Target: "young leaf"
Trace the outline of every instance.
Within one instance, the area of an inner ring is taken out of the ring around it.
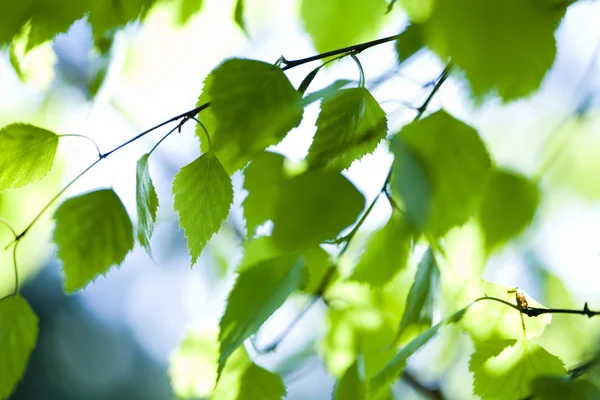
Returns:
[[[357,0],[329,0],[325,2],[318,0],[302,0],[300,12],[302,21],[305,29],[312,39],[316,50],[320,53],[334,49],[349,46],[375,35],[384,21],[387,7],[386,0],[371,0],[367,1]]]
[[[553,400],[557,399],[582,400],[595,400],[600,398],[600,391],[597,386],[586,380],[574,380],[566,376],[542,376],[533,380],[532,385],[532,390],[534,398],[540,400]]]
[[[272,218],[275,206],[282,184],[285,179],[284,169],[283,168],[285,157],[275,153],[266,152],[256,157],[255,157],[245,171],[244,188],[248,191],[248,195],[243,203],[244,213],[249,238],[253,236],[258,226]]]
[[[150,241],[156,220],[156,214],[158,206],[158,198],[149,173],[148,164],[149,154],[145,154],[138,160],[136,170],[136,200],[138,216],[137,235],[139,243],[144,247],[149,255],[151,255]]]
[[[392,360],[378,373],[371,379],[369,387],[372,394],[377,394],[389,384],[399,377],[404,368],[409,357],[426,344],[435,336],[441,327],[447,324],[459,322],[462,318],[470,306],[468,306],[458,311],[445,320],[431,327],[416,337],[400,350]]]
[[[428,182],[431,194],[428,218],[423,217],[425,207],[409,197],[404,197],[407,216],[414,215],[421,225],[426,220],[427,230],[435,237],[443,236],[452,227],[465,223],[478,208],[489,172],[491,164],[490,157],[484,144],[474,129],[443,111],[439,111],[424,119],[415,122],[403,128],[400,133],[401,139],[405,142],[407,150],[412,153],[415,161],[420,163]],[[394,181],[396,192],[406,195],[407,191],[399,179],[406,178],[407,173],[401,171]],[[422,201],[426,199],[424,185],[419,176],[415,189],[420,193],[424,193]],[[396,157],[407,156],[399,152]],[[398,146],[393,147],[394,152],[398,150]],[[418,208],[411,210],[410,206]]]
[[[535,378],[544,375],[557,375],[566,373],[563,362],[557,357],[551,354],[534,342],[526,340],[500,340],[496,339],[477,344],[476,351],[472,354],[469,364],[469,370],[473,373],[474,381],[474,393],[483,399],[504,400],[518,400],[529,396],[532,391],[532,383]]]
[[[365,383],[362,380],[359,374],[358,363],[356,360],[346,371],[342,377],[335,386],[333,396],[333,400],[366,400],[367,398]]]
[[[111,266],[121,264],[134,245],[133,226],[125,208],[118,196],[112,189],[104,189],[84,194],[70,199],[62,203],[55,213],[56,227],[53,238],[58,247],[58,257],[62,260],[65,277],[65,290],[70,293],[82,288],[101,274],[105,274]]]
[[[504,101],[510,101],[530,94],[539,87],[548,69],[552,66],[556,53],[556,45],[554,33],[565,12],[567,3],[562,5],[534,0],[494,0],[483,2],[476,0],[449,0],[436,2],[425,26],[428,45],[443,58],[450,58],[464,71],[476,97],[480,98],[494,89]]]
[[[317,128],[313,142],[308,152],[307,161],[311,168],[320,168],[336,170],[342,170],[350,167],[353,162],[374,151],[380,141],[386,137],[387,131],[387,122],[385,113],[367,89],[359,87],[339,91],[336,96],[323,100],[320,113],[316,124]]]
[[[200,119],[204,122],[211,135],[212,148],[227,171],[232,173],[241,168],[255,155],[261,152],[266,148],[279,142],[295,127],[301,122],[303,111],[300,94],[296,90],[279,67],[259,61],[243,59],[228,59],[211,72],[211,76],[205,80],[205,86],[198,102],[211,101],[210,113],[202,114]],[[207,144],[203,142],[203,150],[208,150]]]
[[[439,269],[434,255],[431,249],[428,249],[418,265],[414,283],[412,285],[407,298],[405,310],[401,320],[399,332],[402,333],[406,328],[412,324],[418,324],[424,319],[429,324],[431,324],[431,308],[432,298],[436,289],[435,285],[439,276]],[[427,310],[427,302],[431,306]]]
[[[384,285],[390,281],[398,272],[405,268],[411,248],[411,242],[413,238],[413,230],[407,225],[402,216],[398,213],[393,213],[384,227],[372,235],[367,244],[364,252],[350,278],[352,280],[367,283],[373,286],[379,286]]]
[[[0,129],[0,192],[13,188],[18,188],[42,179],[52,168],[58,144],[58,136],[50,131],[27,124],[15,123]]]
[[[313,245],[317,245],[325,240],[334,238],[345,228],[354,222],[364,207],[365,200],[363,195],[356,189],[352,183],[339,173],[315,171],[302,174],[286,181],[281,186],[281,194],[277,202],[273,219],[274,227],[272,236],[275,244],[285,251],[303,250]]]
[[[255,364],[251,364],[242,375],[239,394],[236,400],[280,400],[284,398],[286,394],[286,389],[280,376],[265,369]]]
[[[292,256],[274,258],[245,269],[239,274],[235,284],[229,295],[225,312],[220,322],[220,331],[219,338],[220,346],[219,367],[217,371],[221,372],[228,358],[249,336],[257,331],[260,327],[284,302],[291,293],[297,289],[302,279],[305,265],[301,260]]]
[[[425,45],[423,35],[423,30],[422,25],[414,24],[407,27],[402,33],[395,43],[395,47],[398,63],[401,64],[422,49]]]
[[[226,218],[233,200],[233,190],[231,181],[227,173],[217,158],[213,153],[206,153],[180,170],[173,181],[174,207],[179,215],[180,226],[184,229],[193,266],[209,240],[219,229],[222,223]]]
[[[24,298],[18,296],[11,296],[0,300],[0,398],[7,399],[13,391],[17,384],[22,378],[26,369],[30,355],[36,344],[38,335],[38,321],[37,317]]]
[[[329,253],[319,246],[315,246],[309,248],[302,252],[302,256],[306,263],[306,270],[307,278],[304,284],[299,287],[299,290],[309,294],[316,294],[316,291],[320,289],[319,287],[332,265]]]
[[[487,250],[492,251],[498,245],[518,234],[530,224],[533,218],[540,199],[539,189],[534,182],[519,174],[499,169],[492,171],[481,204],[478,215],[480,224],[484,234]]]

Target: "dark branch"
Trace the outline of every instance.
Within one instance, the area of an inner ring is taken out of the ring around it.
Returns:
[[[419,381],[409,372],[405,369],[402,374],[402,379],[414,390],[430,399],[435,400],[444,400],[445,397],[439,388],[431,388],[425,385]]]
[[[591,311],[588,306],[587,301],[584,305],[583,309],[568,309],[552,308],[524,307],[509,302],[505,300],[494,297],[485,296],[477,299],[473,302],[488,300],[499,302],[508,306],[520,312],[521,313],[530,317],[536,317],[540,315],[547,314],[565,314],[584,315],[590,318],[597,315],[600,315],[600,311]]]

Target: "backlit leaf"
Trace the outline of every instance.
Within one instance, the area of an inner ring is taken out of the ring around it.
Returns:
[[[233,200],[233,190],[231,180],[216,156],[212,153],[206,153],[180,170],[173,181],[174,208],[178,212],[180,225],[184,229],[193,265],[195,263],[211,237],[218,232],[222,222],[226,219]]]
[[[234,20],[239,27],[246,33],[248,33],[247,32],[244,20],[244,0],[237,0],[236,3],[234,13]]]
[[[280,192],[282,183],[285,179],[283,167],[285,157],[275,153],[266,152],[253,159],[251,163],[246,169],[244,173],[244,188],[248,191],[248,195],[243,203],[245,219],[249,237],[253,236],[258,226],[272,218],[274,212],[274,208]]]
[[[316,50],[320,53],[338,48],[349,46],[364,40],[374,39],[385,18],[384,17],[388,6],[385,0],[329,0],[325,2],[318,0],[302,0],[300,11],[302,21],[305,29],[312,39]]]
[[[335,400],[367,400],[365,384],[360,378],[358,366],[358,362],[354,362],[346,371],[335,387],[333,398]]]
[[[589,381],[580,379],[576,380],[566,376],[541,376],[533,380],[532,385],[534,398],[540,400],[595,400],[600,398],[600,391],[597,386]]]
[[[566,10],[566,2],[562,5],[555,1],[519,0],[492,0],[484,2],[477,0],[447,0],[436,1],[425,25],[428,45],[443,58],[450,57],[464,72],[471,85],[474,95],[479,98],[491,91],[496,91],[503,100],[507,101],[528,95],[538,89],[546,73],[553,63],[556,53],[555,31]]]
[[[551,354],[542,347],[532,341],[524,340],[500,340],[496,339],[476,344],[476,351],[472,354],[469,364],[469,368],[474,378],[474,393],[485,400],[520,400],[530,395],[532,391],[532,383],[535,378],[545,375],[559,375],[567,373],[563,363],[558,357]]]
[[[0,398],[7,399],[23,376],[32,351],[36,345],[38,334],[38,318],[30,307],[26,300],[19,296],[12,296],[0,300]]]
[[[491,160],[486,148],[476,130],[443,111],[438,111],[428,117],[405,126],[399,134],[406,145],[406,149],[413,155],[412,170],[418,171],[421,167],[428,183],[423,182],[423,177],[418,174],[414,177],[414,190],[423,194],[414,199],[406,197],[410,186],[406,187],[411,181],[401,181],[407,179],[407,173],[399,172],[393,183],[397,193],[403,194],[407,216],[414,216],[418,226],[425,225],[430,233],[436,237],[442,236],[452,227],[463,224],[477,211],[491,167]],[[406,157],[405,152],[398,152],[398,146],[391,145],[398,158]],[[431,193],[428,207],[422,204],[427,198],[427,192]],[[428,208],[429,212],[424,211]]]
[[[211,136],[213,150],[227,171],[232,173],[241,168],[254,156],[269,146],[279,143],[290,130],[299,125],[303,112],[300,95],[279,67],[259,61],[244,59],[228,59],[211,72],[210,77],[205,80],[205,85],[198,103],[211,101],[211,108],[200,114],[200,120],[204,122]],[[206,141],[202,141],[203,152],[209,150]]]
[[[242,375],[239,394],[235,400],[281,400],[286,394],[286,389],[280,376],[265,369],[255,364],[251,364]]]
[[[192,16],[197,13],[201,10],[203,6],[204,0],[181,0],[179,6],[178,18],[178,22],[183,25],[187,23]]]
[[[400,325],[400,333],[402,333],[406,328],[412,324],[417,324],[424,322],[431,326],[432,316],[432,303],[434,294],[437,289],[436,284],[439,277],[439,269],[434,255],[431,249],[428,249],[421,260],[418,265],[414,283],[412,285],[407,298],[405,310]]]
[[[225,312],[220,322],[220,330],[219,339],[220,345],[219,368],[220,372],[229,356],[251,335],[257,331],[260,327],[284,302],[291,293],[297,289],[302,279],[305,264],[294,256],[289,257],[280,257],[261,262],[255,266],[247,268],[240,272],[232,290],[229,295]]]
[[[359,87],[339,91],[336,96],[323,100],[320,113],[316,124],[317,128],[307,159],[310,167],[337,170],[342,170],[350,167],[353,162],[374,151],[380,141],[386,137],[387,131],[387,122],[385,113],[367,89]]]
[[[274,227],[272,236],[275,244],[285,251],[302,250],[328,239],[333,239],[345,228],[354,222],[364,207],[364,196],[356,189],[352,183],[339,173],[314,171],[302,174],[286,181],[281,186],[281,194],[276,205],[273,219]]]
[[[50,131],[27,124],[15,123],[0,129],[0,192],[8,189],[21,187],[41,179],[52,169],[58,143],[58,136]]]
[[[120,265],[134,245],[133,226],[125,208],[118,196],[112,189],[103,189],[71,198],[62,203],[54,215],[56,226],[53,238],[58,247],[58,257],[62,260],[65,277],[65,290],[70,293],[82,288],[99,275],[107,273],[111,265]]]
[[[488,251],[492,251],[495,246],[504,242],[524,230],[532,221],[540,199],[540,194],[536,184],[519,174],[510,171],[500,170],[494,170],[490,176],[481,204],[478,215],[480,224],[483,231]]]
[[[138,216],[137,235],[139,243],[144,247],[149,255],[151,255],[150,241],[156,220],[156,214],[158,206],[158,198],[149,173],[148,164],[148,160],[149,154],[146,154],[138,160],[136,170],[136,200]]]
[[[393,213],[384,227],[373,234],[367,244],[364,252],[350,278],[351,280],[368,283],[374,286],[380,286],[389,282],[399,271],[403,270],[406,266],[411,249],[411,242],[414,236],[413,229],[410,228],[399,213]]]
[[[415,54],[424,47],[423,28],[419,25],[409,25],[402,33],[395,43],[395,48],[398,62],[401,64]]]

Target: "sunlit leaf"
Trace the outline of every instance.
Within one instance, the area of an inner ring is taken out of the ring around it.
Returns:
[[[380,286],[387,283],[400,271],[405,268],[407,263],[409,254],[411,250],[411,242],[414,236],[413,229],[407,225],[402,216],[398,213],[393,213],[384,227],[372,235],[367,244],[364,252],[350,278],[351,280],[368,283],[374,286]]]
[[[333,397],[334,400],[366,400],[367,398],[365,383],[362,380],[359,375],[358,362],[354,362],[346,371],[335,387]]]
[[[596,385],[586,380],[575,380],[566,376],[541,376],[534,379],[532,383],[532,393],[535,399],[542,400],[595,400],[600,398],[600,391]]]
[[[88,2],[89,12],[86,18],[92,27],[94,37],[97,42],[105,37],[105,35],[111,35],[116,29],[124,27],[127,24],[134,21],[139,18],[144,19],[150,9],[156,2],[156,0],[139,0],[115,1],[100,0]]]
[[[478,215],[481,227],[483,231],[488,251],[492,250],[497,245],[502,243],[518,234],[530,224],[533,218],[540,199],[540,193],[536,184],[520,174],[504,170],[498,169],[491,174],[482,200]]]
[[[178,212],[180,225],[184,229],[193,265],[195,263],[209,240],[219,229],[222,223],[226,218],[233,200],[233,190],[231,180],[216,156],[212,153],[206,153],[180,170],[173,181],[174,208]]]
[[[355,44],[366,39],[374,39],[380,27],[385,20],[384,16],[388,6],[385,0],[329,0],[325,2],[318,0],[302,0],[300,11],[301,17],[305,30],[311,37],[317,52],[323,52]]]
[[[320,113],[316,123],[317,127],[313,142],[309,150],[307,158],[310,167],[337,170],[342,170],[350,167],[353,162],[374,151],[380,141],[386,137],[387,131],[387,122],[385,113],[367,89],[359,87],[339,91],[336,96],[323,100]]]
[[[490,340],[485,342],[477,343],[475,351],[472,355],[469,364],[469,368],[474,378],[474,393],[486,400],[520,400],[530,395],[532,391],[532,383],[535,378],[545,375],[558,375],[567,373],[563,363],[558,357],[551,354],[542,347],[532,341],[524,340]]]
[[[111,189],[103,189],[78,196],[64,201],[57,210],[54,215],[56,226],[53,238],[58,247],[58,257],[62,260],[65,277],[65,291],[72,292],[82,288],[99,275],[107,273],[111,266],[121,264],[127,254],[134,246],[134,239],[132,223],[123,204],[115,192]]]
[[[412,154],[411,169],[406,172],[398,171],[393,183],[397,193],[403,196],[407,215],[415,220],[418,227],[425,225],[430,233],[436,237],[442,236],[452,227],[464,224],[476,211],[482,196],[491,165],[490,157],[485,146],[475,129],[456,119],[443,111],[439,111],[423,119],[412,123],[403,128],[399,135],[406,145],[405,149]],[[422,167],[424,177],[419,173],[413,177],[413,181],[406,181],[409,171],[417,172]],[[417,197],[408,196],[411,182],[417,192],[422,194]],[[405,152],[398,151],[398,146],[391,145],[398,158],[407,157]],[[429,211],[423,204],[430,192]],[[426,178],[427,184],[422,181]],[[397,164],[404,161],[396,161]]]
[[[156,220],[156,215],[158,207],[158,198],[149,173],[148,164],[148,160],[149,154],[145,154],[138,160],[136,170],[136,200],[138,216],[137,233],[137,237],[139,242],[146,250],[149,255],[151,255],[150,241]]]
[[[431,13],[436,2],[433,0],[400,0],[400,4],[405,10],[409,16],[412,22],[422,22],[426,21],[429,17]]]
[[[199,99],[199,104],[210,101],[211,107],[200,114],[200,119],[206,126],[212,138],[212,148],[227,171],[232,173],[241,168],[255,155],[261,152],[270,145],[276,144],[284,138],[291,129],[299,125],[303,112],[301,97],[280,68],[271,64],[247,59],[228,59],[211,72],[210,77],[206,79],[203,93]],[[209,151],[208,143],[202,139],[202,151]]]
[[[12,296],[0,300],[0,398],[7,399],[23,376],[25,372],[30,355],[36,344],[38,336],[38,318],[25,300],[19,296]]]
[[[400,332],[403,332],[406,328],[412,324],[417,324],[424,322],[430,325],[432,320],[432,299],[437,289],[436,285],[439,277],[439,269],[434,255],[431,249],[428,249],[421,260],[418,265],[414,283],[412,285],[407,298],[406,307],[400,325]]]
[[[225,312],[220,322],[220,330],[219,339],[220,345],[219,368],[220,372],[229,356],[252,334],[256,332],[259,328],[284,302],[291,293],[297,289],[302,279],[305,264],[294,256],[289,257],[280,257],[261,262],[253,267],[247,268],[240,272],[234,286],[229,295]]]
[[[198,329],[190,329],[184,338],[179,344],[177,349],[171,357],[169,369],[169,375],[171,379],[171,385],[175,394],[182,399],[200,398],[208,396],[214,389],[217,376],[218,344],[218,332]]]
[[[273,218],[274,226],[272,237],[277,246],[286,251],[301,250],[320,243],[325,240],[334,238],[345,228],[354,222],[364,207],[364,196],[341,174],[333,172],[321,172],[317,171],[302,174],[284,182],[281,187],[281,194],[275,208],[275,213]]]
[[[449,57],[464,71],[476,97],[480,98],[491,91],[495,91],[505,101],[513,100],[530,94],[539,87],[546,73],[553,63],[556,53],[556,45],[554,33],[565,12],[567,1],[562,6],[559,2],[530,0],[493,0],[484,2],[477,0],[437,0],[425,25],[428,46],[444,58]]]
[[[331,259],[329,253],[319,246],[315,246],[307,249],[302,252],[302,257],[306,264],[306,273],[308,278],[304,284],[298,289],[310,294],[315,294],[320,289],[320,285],[327,274],[331,265]]]
[[[255,364],[251,364],[242,375],[239,394],[235,400],[281,400],[286,394],[286,390],[284,385],[280,376],[265,369]]]
[[[245,219],[249,237],[253,236],[258,226],[272,218],[274,212],[274,208],[280,192],[285,176],[283,168],[285,157],[275,153],[266,152],[253,159],[251,163],[246,169],[244,173],[244,188],[248,191],[248,195],[243,203]]]
[[[0,129],[0,192],[12,188],[18,188],[41,179],[52,169],[58,143],[58,136],[50,131],[27,124],[15,123]]]

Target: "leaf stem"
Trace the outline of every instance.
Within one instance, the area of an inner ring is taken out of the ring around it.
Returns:
[[[355,62],[358,68],[359,72],[359,88],[363,88],[365,84],[365,77],[364,70],[360,61],[355,53],[351,53],[350,55]]]
[[[94,145],[98,155],[98,157],[102,157],[102,153],[99,148],[99,147],[95,141],[91,138],[87,136],[78,134],[62,134],[57,136],[60,138],[67,137],[72,137],[85,139],[89,141]]]
[[[195,117],[191,117],[202,129],[205,134],[207,141],[209,150],[210,152],[212,148],[212,144],[211,140],[210,135],[206,127],[199,119]]]

